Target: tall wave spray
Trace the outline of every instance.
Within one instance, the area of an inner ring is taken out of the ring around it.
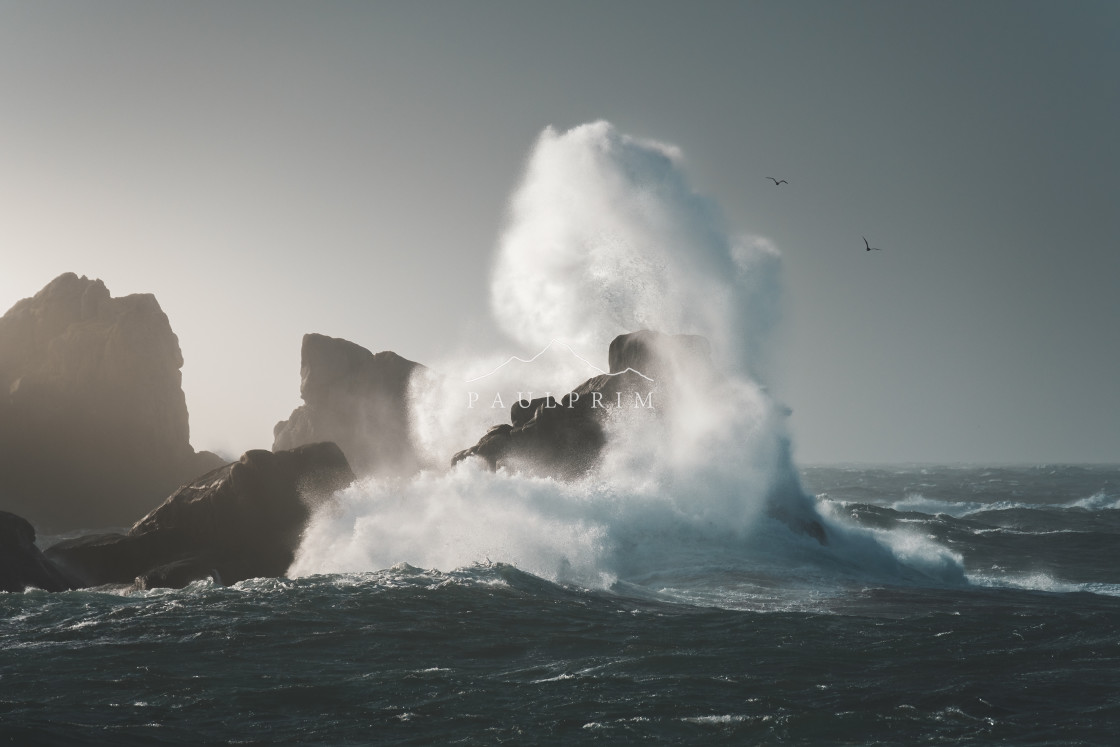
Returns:
[[[715,204],[692,189],[684,175],[681,152],[673,146],[627,136],[603,121],[561,132],[546,128],[536,143],[523,180],[512,198],[508,225],[500,241],[492,273],[491,298],[496,322],[530,354],[556,341],[585,354],[601,356],[616,335],[647,328],[674,334],[699,334],[709,339],[719,379],[679,377],[672,393],[674,406],[657,417],[619,410],[607,421],[607,446],[598,469],[576,481],[564,481],[488,470],[469,461],[405,481],[366,481],[339,495],[312,520],[291,574],[374,570],[400,563],[449,571],[475,562],[504,561],[543,577],[597,586],[662,578],[665,572],[704,568],[747,574],[786,575],[792,567],[809,568],[811,576],[839,568],[845,573],[956,580],[962,576],[958,559],[919,538],[869,535],[822,518],[802,489],[791,460],[783,407],[774,402],[763,385],[767,344],[777,318],[780,262],[777,250],[763,238],[730,236]],[[463,440],[464,400],[433,397],[439,386],[415,381],[416,418],[435,461],[473,443]],[[574,388],[583,378],[554,382],[558,393]],[[487,370],[488,364],[477,360],[473,370]],[[506,417],[499,409],[491,423]]]
[[[561,133],[549,128],[542,133],[531,156],[524,181],[512,199],[510,224],[501,241],[492,275],[492,308],[501,327],[528,348],[538,347],[557,338],[584,350],[603,350],[616,335],[644,328],[705,334],[723,363],[757,376],[777,313],[778,253],[762,238],[732,240],[714,203],[694,191],[684,176],[681,152],[671,145],[629,137],[602,121]]]

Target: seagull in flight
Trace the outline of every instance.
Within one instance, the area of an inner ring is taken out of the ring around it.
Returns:
[[[877,250],[881,250],[880,248],[876,247],[870,247],[869,243],[865,237],[863,237],[864,243],[865,241],[866,251]]]
[[[771,180],[775,183],[775,186],[779,186],[782,184],[788,184],[788,181],[784,179],[779,180],[771,176],[765,177]]]

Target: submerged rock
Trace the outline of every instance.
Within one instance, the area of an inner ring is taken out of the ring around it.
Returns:
[[[245,453],[240,460],[212,471],[182,487],[132,527],[127,534],[97,534],[60,542],[47,550],[45,555],[84,586],[134,583],[141,588],[164,586],[181,587],[192,581],[207,577],[229,584],[249,578],[282,576],[295,558],[302,532],[315,504],[354,481],[355,476],[337,444],[328,442],[305,445],[286,451],[253,450]]]
[[[69,273],[57,277],[35,296],[18,302],[0,320],[0,502],[53,531],[125,524],[182,482],[223,462],[208,452],[195,453],[189,442],[188,412],[181,384],[182,357],[177,338],[154,296],[146,293],[113,298],[103,282]]]
[[[218,585],[222,584],[223,580],[217,568],[212,567],[206,558],[189,557],[159,566],[136,577],[134,583],[137,588],[142,590],[160,588],[182,588],[195,581],[209,579]]]
[[[48,591],[63,591],[73,588],[72,584],[43,554],[35,544],[36,535],[33,527],[26,519],[5,511],[0,511],[0,591],[21,592],[29,588],[36,588]]]
[[[274,449],[288,449],[306,443],[329,441],[337,443],[358,475],[410,475],[418,470],[420,462],[413,441],[409,418],[409,382],[413,372],[425,367],[387,350],[376,354],[354,343],[318,334],[308,334],[303,337],[301,352],[301,396],[305,403],[294,410],[288,420],[277,423],[274,429]]]

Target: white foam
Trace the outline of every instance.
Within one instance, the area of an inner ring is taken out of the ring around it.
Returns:
[[[386,568],[403,561],[415,566],[447,571],[481,562],[505,562],[544,578],[577,580],[589,586],[608,586],[613,579],[602,577],[595,561],[601,530],[584,504],[589,501],[576,487],[549,479],[490,472],[470,460],[445,473],[426,472],[411,480],[365,480],[335,495],[335,501],[318,512],[310,524],[289,575],[300,576],[318,573],[357,572]]]
[[[959,518],[980,510],[985,510],[990,504],[963,501],[958,502],[927,498],[919,493],[909,493],[903,499],[888,505],[891,509],[901,512],[918,512],[931,515],[944,514]]]
[[[919,493],[907,494],[903,499],[889,504],[889,508],[902,512],[919,512],[933,515],[945,514],[958,518],[964,518],[980,512],[992,512],[1016,510],[1070,509],[1101,510],[1120,510],[1120,497],[1100,491],[1089,497],[1061,503],[1030,503],[1018,501],[997,501],[987,502],[965,501],[950,501],[939,499],[930,499]]]
[[[775,248],[762,237],[731,237],[714,202],[695,191],[685,175],[681,150],[669,144],[631,137],[600,120],[562,133],[548,127],[537,140],[522,182],[511,200],[510,221],[500,240],[492,277],[492,308],[501,327],[527,348],[539,348],[556,338],[580,350],[603,350],[616,335],[646,327],[670,333],[696,333],[708,336],[721,360],[753,366],[757,375],[777,313],[779,260]]]
[[[412,383],[413,420],[430,469],[411,480],[366,480],[342,492],[312,518],[290,575],[372,571],[401,562],[446,571],[480,562],[502,561],[544,578],[601,587],[666,568],[811,568],[810,576],[827,566],[855,573],[893,573],[910,563],[920,568],[917,577],[945,578],[954,558],[923,543],[832,524],[828,548],[765,517],[775,509],[793,526],[821,520],[798,482],[781,408],[762,385],[767,343],[777,316],[780,261],[776,249],[764,238],[734,238],[724,226],[717,207],[688,184],[679,148],[623,134],[599,121],[562,133],[548,128],[538,140],[511,205],[509,222],[499,243],[490,287],[497,323],[515,338],[518,348],[478,358],[462,357],[433,366],[443,374],[418,377]],[[486,470],[468,461],[448,470],[449,455],[474,443],[489,425],[508,421],[509,399],[501,407],[467,406],[470,389],[485,384],[496,392],[528,388],[560,395],[582,382],[616,335],[646,327],[669,333],[698,333],[708,338],[724,381],[685,380],[672,394],[677,405],[657,418],[642,410],[615,411],[607,425],[610,442],[598,472],[571,483]]]
[[[1090,510],[1120,510],[1120,496],[1116,495],[1109,495],[1101,491],[1089,497],[1071,502],[1068,506]]]
[[[1063,580],[1045,572],[1033,572],[994,574],[990,573],[968,573],[968,580],[975,585],[996,588],[1004,588],[1062,593],[1085,592],[1110,596],[1120,596],[1120,584],[1111,584],[1095,582],[1072,582]]]

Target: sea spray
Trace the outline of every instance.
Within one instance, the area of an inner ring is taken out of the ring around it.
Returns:
[[[690,187],[678,148],[625,135],[603,121],[561,133],[549,128],[540,136],[511,203],[509,223],[499,242],[491,283],[492,307],[498,324],[517,341],[512,352],[440,362],[411,385],[414,428],[430,469],[409,480],[364,481],[337,495],[311,522],[290,574],[378,570],[401,562],[447,571],[477,563],[504,562],[544,578],[595,587],[691,568],[720,568],[738,573],[766,569],[769,586],[792,573],[818,577],[953,583],[963,579],[958,559],[924,543],[852,529],[836,517],[822,517],[800,484],[785,423],[787,411],[763,386],[767,346],[777,317],[780,265],[775,247],[763,238],[732,238],[715,205]],[[576,481],[487,470],[475,459],[447,468],[449,455],[474,443],[490,425],[509,421],[510,391],[561,396],[603,367],[602,352],[616,335],[642,329],[702,335],[712,343],[710,371],[683,370],[659,383],[657,408],[615,408],[602,419],[608,439],[597,468]]]
[[[499,242],[491,282],[491,303],[497,323],[522,346],[536,349],[556,338],[583,350],[604,350],[614,336],[644,328],[707,336],[720,365],[728,370],[745,370],[757,378],[777,313],[779,263],[773,247],[761,237],[731,237],[716,204],[693,189],[685,175],[681,150],[671,145],[628,136],[602,120],[561,133],[549,127],[540,135],[527,165],[525,177],[511,200],[509,223]]]
[[[373,571],[404,562],[423,568],[450,570],[478,563],[505,562],[541,577],[575,582],[590,587],[608,586],[614,579],[604,575],[601,562],[604,520],[614,509],[612,497],[589,485],[559,482],[546,478],[490,472],[473,460],[446,472],[425,472],[411,480],[365,480],[338,494],[330,506],[322,508],[309,527],[290,575],[299,576],[315,573]]]

